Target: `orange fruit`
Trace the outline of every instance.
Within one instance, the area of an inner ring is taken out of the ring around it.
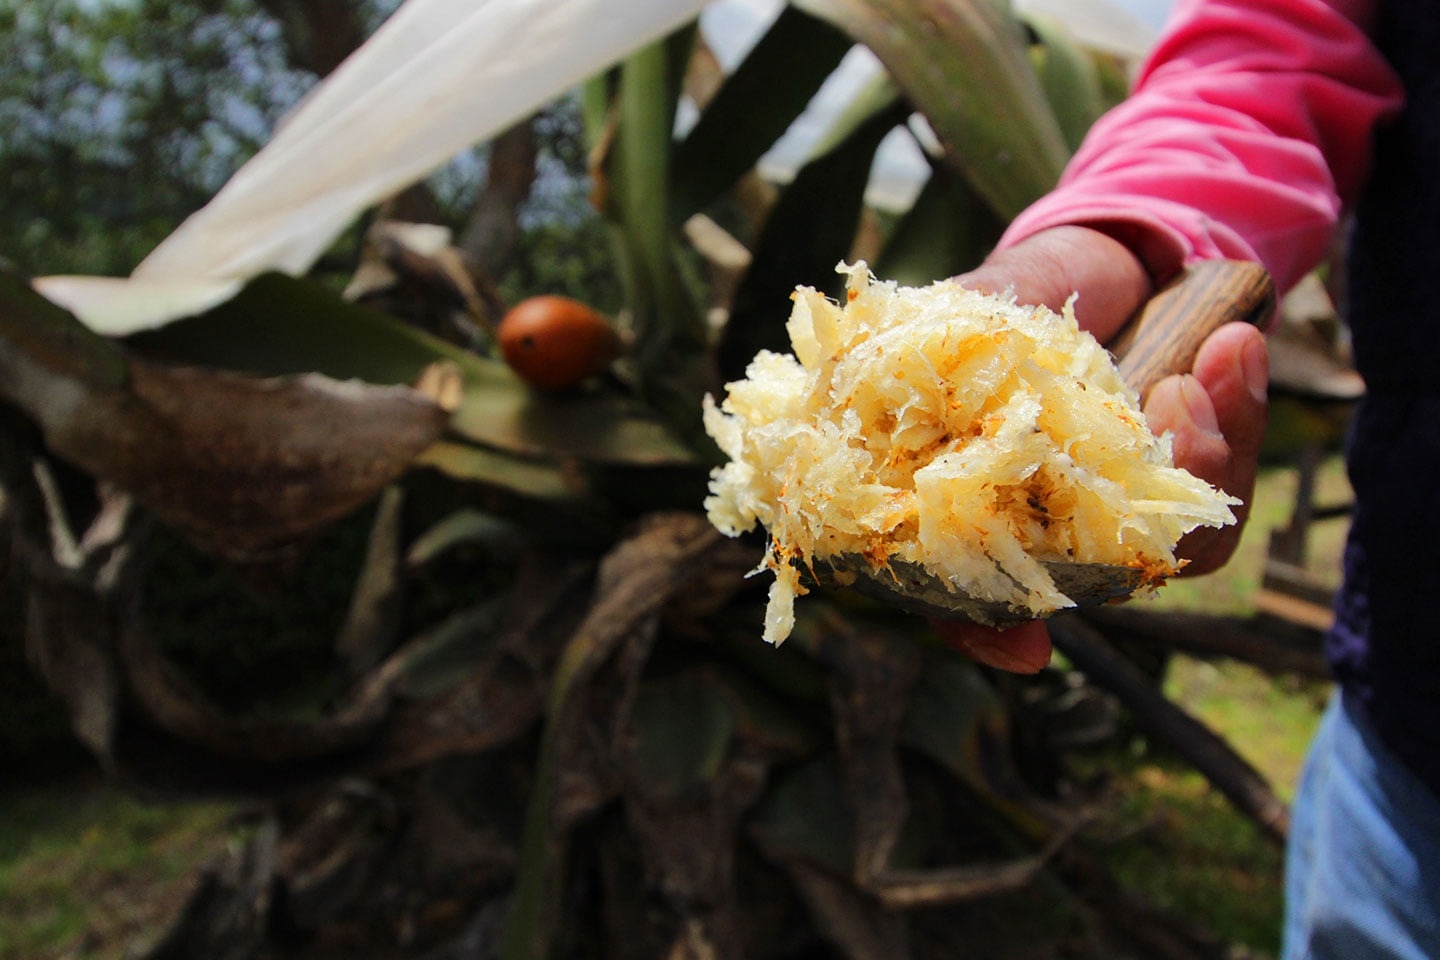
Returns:
[[[560,391],[573,388],[604,370],[619,355],[621,343],[619,335],[607,318],[583,302],[559,295],[537,295],[521,301],[508,311],[499,324],[497,338],[505,362],[519,376],[533,386],[548,391]]]

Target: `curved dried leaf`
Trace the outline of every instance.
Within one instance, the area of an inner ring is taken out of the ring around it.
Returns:
[[[363,504],[411,467],[417,455],[444,433],[449,415],[411,388],[336,381],[317,374],[259,379],[218,371],[166,367],[131,360],[129,389],[122,394],[96,397],[64,422],[52,419],[45,433],[53,448],[84,469],[131,492],[137,501],[201,546],[233,559],[257,558],[287,547]]]
[[[50,451],[98,479],[111,482],[202,547],[233,559],[257,559],[289,546],[366,502],[408,468],[416,456],[443,433],[450,415],[411,387],[342,382],[313,373],[283,378],[255,378],[224,371],[167,366],[141,359],[85,330],[75,319],[28,290],[11,284],[0,303],[0,392],[39,425]]]
[[[632,722],[634,755],[646,792],[665,797],[675,797],[690,787],[709,781],[717,775],[727,756],[736,727],[735,717],[727,698],[713,678],[690,671],[676,676],[645,683],[639,690],[632,708]]]
[[[586,711],[595,676],[627,640],[635,639],[643,646],[653,634],[652,627],[669,597],[692,581],[691,570],[717,545],[719,534],[697,514],[654,514],[629,538],[616,545],[601,562],[591,607],[562,653],[551,679],[546,725],[537,762],[537,780],[529,805],[510,922],[501,950],[507,960],[545,956],[558,914],[560,886],[570,828],[604,799],[604,788],[589,784],[597,760],[594,741],[582,734],[584,726],[593,721]],[[630,656],[630,668],[638,669],[645,657]]]

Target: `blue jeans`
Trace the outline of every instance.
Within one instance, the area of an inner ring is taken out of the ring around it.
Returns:
[[[1440,801],[1380,742],[1366,719],[1342,694],[1333,698],[1312,745],[1294,807],[1286,871],[1286,911],[1282,960],[1433,960],[1440,957]]]

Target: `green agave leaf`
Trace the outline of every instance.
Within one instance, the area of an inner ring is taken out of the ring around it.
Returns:
[[[435,471],[435,475],[461,486],[451,485],[459,495],[483,505],[484,511],[459,512],[426,533],[412,551],[412,562],[422,562],[457,544],[488,540],[502,546],[508,527],[510,536],[518,536],[520,530],[531,543],[595,546],[609,542],[617,533],[626,508],[595,480],[605,476],[605,471],[586,471],[577,463],[563,465],[498,451],[467,442],[442,440],[431,445],[414,460],[414,466]],[[628,468],[648,476],[660,467]]]
[[[945,149],[947,161],[957,165],[1002,218],[1011,219],[1055,184],[1069,154],[1063,135],[1032,68],[1023,32],[1005,5],[989,0],[800,0],[796,5],[840,27],[876,53],[915,108],[927,118]]]
[[[525,459],[471,444],[443,441],[429,447],[417,460],[417,465],[431,467],[456,480],[479,483],[546,500],[561,500],[578,499],[583,493],[580,482],[557,465]]]
[[[894,90],[878,88],[857,102],[857,110],[842,118],[834,137],[837,144],[801,168],[777,201],[756,244],[753,262],[737,289],[730,316],[717,350],[721,374],[725,380],[737,379],[760,349],[786,351],[789,347],[784,325],[789,312],[789,297],[798,284],[837,290],[836,264],[848,257],[857,229],[874,155],[884,137],[907,117],[909,109],[895,98]]]
[[[676,150],[673,157],[674,205],[672,213],[678,223],[685,220],[737,181],[785,132],[854,43],[845,33],[793,6],[786,6],[764,35],[731,74]]]
[[[993,247],[1005,225],[958,174],[943,166],[936,166],[912,207],[896,224],[875,267],[877,276],[906,285],[921,285],[958,274],[976,266]]]
[[[637,273],[632,282],[629,301],[638,340],[645,344],[655,341],[664,325],[681,328],[665,332],[680,335],[691,332],[682,311],[693,312],[677,284],[669,208],[669,149],[673,127],[675,95],[670,83],[671,49],[668,43],[655,43],[629,58],[620,70],[616,101],[617,131],[610,169],[610,185],[616,203],[617,219]]]
[[[396,688],[397,694],[416,699],[424,699],[436,696],[471,673],[483,660],[494,643],[502,607],[500,599],[490,599],[470,608],[459,611],[415,640],[415,653],[405,661],[403,675]]]
[[[1129,95],[1131,86],[1131,77],[1125,61],[1113,57],[1099,56],[1094,61],[1096,68],[1102,96],[1106,104],[1111,107],[1117,105]]]
[[[843,876],[851,875],[854,861],[854,819],[844,799],[845,791],[836,758],[831,754],[810,761],[778,778],[776,784],[764,797],[749,821],[751,835],[767,856],[775,860],[805,859]]]
[[[900,92],[888,77],[882,74],[874,77],[866,86],[859,90],[849,105],[839,113],[813,149],[811,159],[817,159],[837,149],[856,134],[871,120],[887,108],[899,104]],[[899,116],[908,116],[909,110],[895,114]]]
[[[465,438],[504,451],[531,457],[550,457],[604,464],[651,465],[655,466],[694,464],[698,459],[695,449],[685,444],[645,406],[628,397],[604,390],[558,394],[538,393],[508,381],[502,387],[486,381],[472,383],[467,379],[466,393],[452,420],[452,429]]]
[[[998,695],[973,664],[952,655],[937,655],[923,672],[913,692],[912,701],[901,734],[904,743],[933,759],[962,782],[982,793],[990,792],[984,771],[983,745],[994,727],[1005,724],[1005,708]]]
[[[414,539],[405,554],[405,565],[413,570],[425,566],[457,547],[475,544],[485,544],[499,549],[510,546],[521,540],[522,534],[513,523],[493,513],[471,508],[461,508],[445,516]]]
[[[634,755],[649,792],[674,798],[688,788],[715,778],[728,754],[735,727],[735,718],[729,699],[714,678],[695,671],[689,671],[672,677],[643,684],[637,695],[631,713],[634,735]]]
[[[482,359],[372,309],[347,302],[337,294],[315,282],[272,272],[253,279],[233,298],[206,312],[177,322],[167,327],[130,336],[124,342],[161,358],[182,364],[195,364],[262,375],[284,375],[316,371],[338,379],[352,378],[378,384],[412,384],[427,366],[441,359],[463,365],[466,378],[505,380],[506,372],[501,364]]]
[[[208,312],[129,339],[128,343],[167,360],[268,375],[317,371],[338,379],[352,378],[378,384],[413,384],[427,367],[439,361],[454,363],[463,378],[463,395],[451,421],[452,432],[492,449],[532,457],[569,457],[588,461],[639,464],[693,463],[696,454],[637,402],[605,389],[554,395],[538,393],[519,380],[501,362],[471,353],[366,307],[353,304],[314,282],[272,272],[254,279],[235,298]]]
[[[1076,43],[1070,33],[1060,24],[1051,18],[1041,15],[1031,15],[1026,20],[1040,41],[1032,51],[1039,79],[1070,149],[1076,149],[1090,127],[1110,104],[1102,82],[1100,69],[1095,58]]]
[[[770,752],[796,757],[810,754],[820,742],[821,734],[818,727],[804,716],[796,703],[777,696],[740,670],[717,663],[703,667],[704,674],[713,680],[729,705],[734,721],[736,737]]]
[[[633,355],[640,394],[684,437],[696,440],[704,436],[699,423],[699,399],[711,385],[706,348],[707,332],[694,278],[683,257],[671,215],[670,162],[676,107],[694,33],[689,28],[644,48],[626,60],[614,74],[595,79],[586,95],[591,127],[608,149],[597,177],[603,195],[602,208],[614,221],[618,260],[622,267],[628,307],[635,336]],[[605,101],[602,95],[613,90],[613,100]]]

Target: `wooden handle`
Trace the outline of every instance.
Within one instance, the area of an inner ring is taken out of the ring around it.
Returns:
[[[1190,371],[1200,346],[1209,335],[1224,324],[1238,320],[1258,325],[1265,323],[1277,304],[1274,283],[1263,267],[1247,261],[1209,260],[1187,266],[1181,275],[1153,296],[1108,345],[1117,358],[1122,376],[1144,399],[1157,382],[1170,374]]]

